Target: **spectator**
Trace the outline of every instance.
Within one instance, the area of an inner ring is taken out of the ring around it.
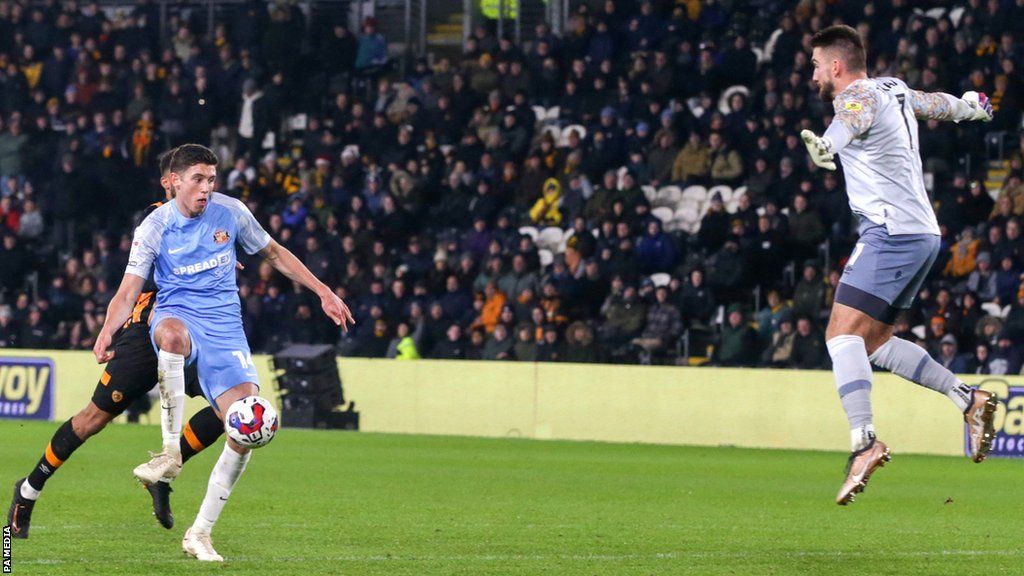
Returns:
[[[941,340],[939,353],[934,359],[955,374],[962,374],[967,373],[968,363],[968,359],[958,354],[957,349],[957,339],[951,334],[946,334]]]
[[[702,140],[699,132],[693,130],[689,135],[686,145],[678,153],[674,161],[672,169],[672,181],[690,184],[707,184],[711,168],[711,152]]]
[[[446,338],[436,344],[432,350],[432,358],[453,360],[454,359],[462,359],[466,357],[466,344],[462,337],[462,330],[459,325],[454,323],[449,325],[446,331]]]
[[[828,356],[823,335],[817,330],[813,321],[806,317],[800,317],[797,321],[796,335],[793,341],[791,360],[793,366],[802,369],[821,369],[827,367]]]
[[[713,361],[719,365],[728,367],[751,366],[756,355],[756,334],[746,321],[741,306],[737,304],[731,304],[727,311],[727,323],[722,328],[720,344],[716,348],[714,352]]]
[[[1004,331],[998,335],[997,344],[995,348],[990,353],[987,365],[987,374],[1000,375],[1014,375],[1019,374],[1022,366],[1022,359],[1020,353],[1014,344],[1012,336]]]
[[[641,273],[648,274],[659,272],[666,272],[672,269],[676,263],[677,253],[673,239],[667,233],[663,232],[660,220],[651,218],[646,225],[646,233],[637,244],[636,255]]]
[[[516,330],[516,342],[513,347],[515,359],[519,361],[534,362],[538,360],[538,353],[535,334],[533,328],[528,324],[520,324]]]
[[[487,360],[510,360],[513,356],[513,342],[508,332],[508,328],[503,324],[497,324],[485,343],[482,353],[482,359]]]
[[[762,355],[762,365],[774,368],[784,368],[791,367],[794,363],[792,359],[796,334],[794,330],[792,314],[787,311],[779,317],[778,330],[771,335],[771,342]]]
[[[793,299],[793,310],[796,315],[816,319],[820,317],[824,302],[826,287],[818,275],[817,262],[808,259],[804,264],[802,277],[796,286]]]
[[[743,174],[744,168],[742,159],[737,151],[728,146],[721,134],[714,132],[709,136],[709,156],[711,180],[713,184],[719,184],[738,185]]]
[[[682,329],[681,315],[678,309],[668,300],[669,294],[668,286],[660,286],[655,291],[655,302],[647,311],[646,325],[639,338],[634,339],[633,343],[641,347],[649,355],[659,352],[671,347],[680,334]]]
[[[557,179],[550,178],[545,181],[542,195],[533,206],[530,211],[530,217],[532,222],[540,226],[559,226],[562,221],[562,215],[560,211],[560,205],[562,194],[561,189],[561,185]]]

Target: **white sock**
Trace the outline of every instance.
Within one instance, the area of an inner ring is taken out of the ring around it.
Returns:
[[[22,497],[33,501],[37,500],[41,492],[32,487],[27,480],[23,482],[20,488],[20,493]]]
[[[944,394],[951,399],[961,412],[966,411],[971,395],[971,388],[961,381],[947,369],[930,357],[927,352],[915,344],[893,336],[870,356],[870,361],[876,365],[915,383]]]
[[[833,363],[833,372],[838,392],[852,432],[852,451],[858,451],[870,442],[865,431],[869,426],[873,435],[873,426],[870,394],[872,383],[872,373],[863,338],[855,335],[841,335],[828,340],[826,344]]]
[[[224,449],[211,474],[207,491],[198,514],[191,529],[195,532],[210,533],[218,519],[225,504],[239,478],[244,471],[251,454],[248,450],[244,455],[236,453],[225,441]]]
[[[875,430],[873,424],[867,424],[851,430],[851,451],[855,452],[867,447],[875,437]]]
[[[185,398],[184,356],[160,350],[158,354],[158,367],[161,410],[161,426],[164,451],[171,454],[180,454],[180,440],[184,418]]]

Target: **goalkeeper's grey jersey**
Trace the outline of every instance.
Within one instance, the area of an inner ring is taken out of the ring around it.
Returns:
[[[852,211],[863,219],[885,226],[890,235],[907,234],[940,234],[938,223],[924,185],[919,147],[918,126],[915,110],[928,105],[913,100],[919,93],[908,88],[904,82],[896,78],[884,77],[856,80],[835,97],[833,104],[836,113],[835,120],[848,130],[853,137],[849,144],[839,152],[845,176],[847,193]]]

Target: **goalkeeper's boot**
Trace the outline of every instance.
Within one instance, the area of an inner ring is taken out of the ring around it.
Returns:
[[[969,427],[971,459],[976,463],[983,462],[991,449],[994,438],[994,426],[993,422],[998,401],[997,394],[979,389],[973,389],[968,407],[964,412],[964,420]]]
[[[144,484],[144,486],[152,498],[153,513],[160,525],[167,529],[173,528],[174,524],[174,517],[170,506],[169,495],[173,490],[168,482],[160,481],[152,484]]]
[[[840,505],[846,505],[854,500],[856,494],[863,492],[869,479],[873,472],[891,460],[890,450],[882,441],[873,438],[866,447],[851,454],[846,469],[846,479],[836,498],[836,503]]]
[[[136,467],[133,472],[134,476],[145,485],[151,485],[156,483],[163,479],[173,479],[177,477],[181,470],[182,464],[181,454],[176,449],[172,454],[165,449],[163,452],[156,454],[151,453],[151,460]]]
[[[25,498],[21,494],[21,487],[28,479],[23,478],[14,483],[14,491],[12,501],[7,516],[6,525],[11,528],[11,538],[27,539],[29,535],[29,531],[31,522],[31,516],[35,501]]]
[[[204,562],[224,562],[223,557],[217,553],[213,547],[210,534],[205,532],[198,532],[189,527],[182,541],[182,549],[186,554]]]

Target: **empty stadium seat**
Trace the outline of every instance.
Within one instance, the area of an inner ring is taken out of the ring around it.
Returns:
[[[693,200],[697,202],[705,202],[708,198],[708,191],[704,186],[696,185],[691,185],[682,190],[682,194],[683,198]]]
[[[674,214],[673,210],[668,207],[662,206],[651,209],[651,214],[657,218],[665,225],[666,225],[673,220]]]
[[[657,194],[657,190],[654,186],[648,185],[644,185],[641,187],[647,201],[653,204],[655,200]]]
[[[671,277],[668,273],[660,272],[659,273],[655,273],[650,276],[651,280],[656,287],[668,286],[671,281]]]
[[[531,226],[524,226],[519,228],[519,233],[522,235],[529,236],[536,242],[537,238],[539,234],[539,230],[535,227]]]
[[[674,209],[682,197],[682,190],[677,186],[665,186],[658,190],[653,205],[663,207],[669,207],[670,209]]]
[[[539,248],[555,251],[562,241],[564,234],[562,229],[555,227],[548,227],[541,230],[536,240],[536,242]]]

